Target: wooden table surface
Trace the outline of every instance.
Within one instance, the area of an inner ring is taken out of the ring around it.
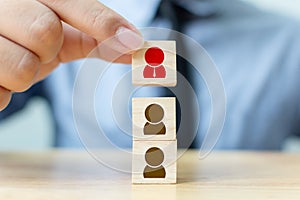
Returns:
[[[122,200],[127,199],[194,199],[231,199],[283,199],[287,200],[300,199],[300,154],[285,154],[273,152],[214,152],[203,160],[198,160],[198,151],[188,151],[178,161],[178,184],[174,185],[131,185],[131,175],[112,170],[99,164],[86,151],[72,150],[56,150],[47,152],[29,152],[23,153],[13,152],[0,153],[0,199],[8,200],[13,199],[114,199]],[[113,153],[107,153],[108,157],[114,158]]]

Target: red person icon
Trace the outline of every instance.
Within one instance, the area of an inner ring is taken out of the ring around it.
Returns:
[[[147,64],[144,69],[143,74],[144,78],[165,78],[166,76],[166,72],[165,68],[162,64],[162,63],[164,60],[164,53],[161,48],[155,47],[150,47],[145,53],[145,60],[147,63]]]

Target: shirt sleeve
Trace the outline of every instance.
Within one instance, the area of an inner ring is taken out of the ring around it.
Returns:
[[[294,135],[298,137],[300,137],[300,101],[299,99],[299,104],[297,116],[297,123],[296,128],[294,132]]]
[[[4,119],[21,110],[25,107],[28,101],[33,97],[37,96],[44,97],[46,98],[47,96],[45,91],[44,82],[44,81],[38,83],[33,86],[28,90],[26,92],[18,93],[13,94],[11,101],[7,107],[2,111],[0,113],[0,122]]]
[[[300,90],[296,91],[298,92],[298,104],[296,118],[296,122],[294,132],[293,130],[294,136],[299,137],[300,137]],[[300,86],[300,77],[297,84],[299,89]],[[299,71],[300,73],[300,60],[298,63]],[[300,42],[299,44],[299,49],[300,47]]]

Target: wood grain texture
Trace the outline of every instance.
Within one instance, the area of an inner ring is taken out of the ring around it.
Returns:
[[[61,200],[70,199],[79,200],[110,199],[123,200],[131,199],[138,200],[143,199],[147,200],[159,199],[190,200],[200,199],[211,200],[227,200],[239,199],[248,200],[261,199],[284,200],[299,200],[300,194],[300,155],[274,152],[214,152],[202,161],[198,159],[198,151],[187,151],[177,162],[178,172],[177,185],[131,185],[131,174],[123,173],[110,169],[96,162],[86,151],[70,150],[57,150],[46,152],[0,152],[0,199],[11,200],[31,200],[50,199]],[[119,152],[99,150],[109,159],[117,160]],[[128,161],[120,159],[120,165],[124,165]]]
[[[132,183],[154,183],[158,184],[169,183],[176,183],[177,173],[176,161],[177,159],[177,141],[133,141],[133,147],[132,170]],[[145,167],[150,165],[146,161],[145,157],[146,151],[153,147],[161,149],[164,155],[163,162],[162,160],[161,166],[166,170],[166,174],[165,178],[144,178],[143,174]]]
[[[145,41],[144,46],[139,50],[135,52],[132,56],[132,81],[133,85],[140,86],[176,86],[177,82],[177,78],[176,55],[176,46],[175,41]],[[162,64],[165,68],[166,72],[166,77],[164,78],[144,78],[143,73],[144,69],[147,64],[145,60],[145,52],[151,47],[158,47],[163,50],[164,54],[164,60]]]
[[[132,101],[132,120],[133,140],[175,140],[176,138],[176,102],[175,97],[155,97],[153,98],[133,98]],[[162,107],[163,109],[163,118],[161,121],[165,125],[166,129],[166,133],[162,135],[146,135],[144,134],[144,130],[145,124],[149,121],[146,119],[145,112],[147,107],[152,104],[156,104]]]

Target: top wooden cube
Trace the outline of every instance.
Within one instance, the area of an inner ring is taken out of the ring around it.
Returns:
[[[140,86],[176,86],[177,82],[176,57],[176,45],[175,41],[145,41],[144,46],[133,54],[132,59],[132,79],[133,85]]]

